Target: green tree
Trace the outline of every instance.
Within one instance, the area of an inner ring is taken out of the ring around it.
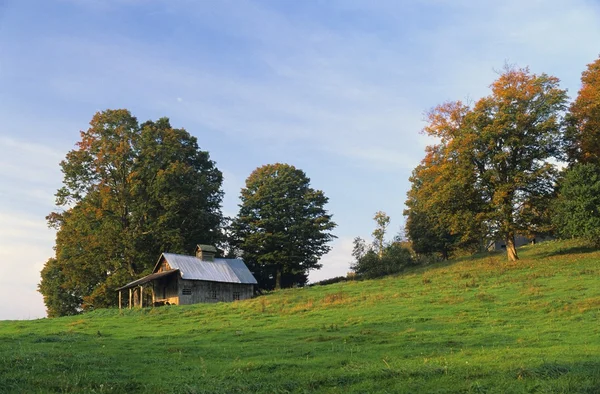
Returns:
[[[50,258],[45,264],[41,274],[44,279],[38,286],[39,291],[44,295],[44,301],[47,308],[49,318],[77,314],[80,310],[82,302],[82,295],[76,293],[75,289],[67,289],[64,285],[66,281],[65,276],[62,271],[63,268],[57,264],[56,258]]]
[[[376,252],[380,258],[383,256],[384,247],[385,239],[385,234],[388,226],[390,222],[390,218],[384,211],[379,211],[375,213],[374,219],[376,223],[376,227],[372,234],[373,235],[376,248]]]
[[[277,163],[263,166],[258,168],[249,175],[240,197],[241,201],[239,214],[232,224],[233,245],[242,251],[244,259],[251,269],[262,287],[278,289],[295,284],[306,284],[309,269],[320,269],[319,258],[330,250],[328,243],[335,237],[329,232],[336,226],[324,207],[328,201],[323,192],[310,187],[310,180],[304,172],[290,165]]]
[[[600,166],[590,163],[578,164],[567,170],[560,183],[558,196],[553,205],[554,209],[553,221],[561,237],[581,237],[593,242],[596,246],[600,246]]]
[[[373,247],[367,247],[365,241],[357,236],[354,240],[353,256],[355,260],[351,265],[351,269],[359,276],[366,278],[375,278],[400,272],[408,266],[414,264],[414,260],[409,249],[404,246],[402,242],[398,239],[384,245],[381,254],[378,254]]]
[[[46,263],[39,289],[45,297],[49,315],[73,314],[82,309],[115,305],[117,301],[114,289],[135,278],[150,271],[162,251],[191,253],[198,242],[218,244],[221,240],[220,226],[222,221],[220,206],[222,198],[222,175],[209,158],[208,153],[200,150],[196,139],[184,130],[172,128],[166,118],[140,125],[128,110],[108,110],[96,114],[92,119],[89,130],[81,132],[81,139],[60,164],[64,175],[63,186],[57,193],[57,204],[64,211],[52,212],[48,217],[49,224],[57,229],[56,248],[56,260]],[[58,294],[49,289],[55,285],[79,300],[77,304],[61,301]]]
[[[582,86],[575,101],[571,104],[569,114],[567,117],[566,144],[567,155],[570,163],[592,163],[600,166],[600,58],[588,65],[587,69],[583,72],[581,78]]]

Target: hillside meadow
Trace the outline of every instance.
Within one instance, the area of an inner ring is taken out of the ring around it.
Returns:
[[[171,393],[226,393],[245,392],[268,393],[387,393],[599,393],[600,385],[600,253],[577,241],[552,241],[519,249],[521,260],[509,264],[501,253],[465,257],[380,279],[280,291],[253,299],[228,304],[180,306],[131,310],[100,310],[68,318],[0,322],[0,392],[122,393],[129,392]]]

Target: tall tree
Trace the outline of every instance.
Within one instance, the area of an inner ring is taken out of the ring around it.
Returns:
[[[492,94],[478,101],[466,119],[467,127],[457,140],[458,153],[464,152],[474,165],[477,176],[477,185],[487,198],[489,209],[487,220],[505,242],[509,261],[518,259],[514,240],[517,234],[529,235],[537,231],[546,231],[546,224],[539,220],[544,217],[543,213],[554,193],[553,187],[558,172],[548,160],[560,157],[562,117],[567,97],[565,91],[559,88],[559,80],[553,76],[531,74],[527,68],[521,69],[506,67],[503,74],[492,84]]]
[[[429,115],[430,125],[424,129],[426,133],[441,140],[441,158],[458,172],[454,176],[463,184],[467,180],[483,203],[477,222],[484,224],[489,232],[505,240],[509,261],[518,259],[514,241],[516,234],[529,235],[533,233],[547,231],[549,225],[547,210],[554,193],[553,186],[557,173],[555,168],[548,160],[560,157],[562,112],[565,108],[566,92],[559,88],[557,78],[543,74],[539,75],[531,74],[528,69],[507,68],[491,86],[492,94],[479,100],[472,108],[450,103],[437,108]],[[441,191],[439,195],[443,197],[456,188],[452,187]],[[457,215],[449,215],[457,218],[465,211],[459,210]],[[441,184],[453,186],[453,182],[441,182]],[[453,172],[441,171],[445,176]]]
[[[60,164],[64,175],[63,186],[57,193],[57,205],[65,210],[51,213],[48,217],[49,224],[58,229],[55,260],[49,260],[44,270],[39,288],[45,298],[49,315],[73,314],[82,309],[115,305],[116,297],[114,289],[151,269],[160,253],[164,251],[191,253],[196,243],[218,243],[221,239],[219,228],[221,224],[222,176],[206,152],[199,149],[196,138],[182,129],[173,129],[166,118],[140,125],[128,110],[108,110],[96,114],[92,119],[89,130],[81,132],[81,140]],[[50,291],[53,286],[60,286],[61,292]],[[69,294],[68,303],[60,300]]]
[[[379,211],[375,213],[374,219],[376,223],[376,227],[372,234],[373,236],[378,256],[381,258],[383,255],[385,239],[385,234],[388,226],[390,222],[390,218],[384,211]]]
[[[591,163],[596,165],[600,165],[600,58],[588,65],[581,78],[582,86],[575,101],[571,104],[569,114],[566,119],[568,125],[566,134],[567,152],[569,162]]]
[[[329,232],[336,226],[324,207],[328,201],[323,192],[310,187],[310,180],[303,171],[290,165],[277,163],[259,167],[247,178],[245,187],[241,191],[241,201],[239,214],[233,222],[234,246],[242,250],[244,259],[253,271],[262,287],[278,289],[282,287],[306,283],[309,269],[320,269],[319,258],[330,250],[328,243],[335,237]]]

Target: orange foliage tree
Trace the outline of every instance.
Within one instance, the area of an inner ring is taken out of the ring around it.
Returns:
[[[459,102],[441,105],[430,112],[424,133],[440,139],[440,144],[429,148],[424,161],[413,176],[413,191],[418,188],[429,190],[416,197],[430,195],[422,211],[429,214],[443,212],[437,220],[449,234],[465,236],[480,228],[480,238],[487,233],[506,242],[509,261],[518,259],[514,241],[517,234],[529,235],[549,230],[547,208],[554,192],[553,188],[557,170],[548,160],[560,157],[562,112],[565,108],[566,92],[558,87],[559,80],[553,76],[531,74],[528,69],[505,67],[504,71],[491,86],[492,93],[476,102],[472,108]],[[415,187],[417,178],[426,183]],[[439,174],[425,177],[426,172]]]
[[[574,163],[576,162],[600,165],[600,58],[588,65],[581,78],[582,86],[575,101],[571,104],[569,114],[567,121],[568,125],[566,135],[568,161]]]

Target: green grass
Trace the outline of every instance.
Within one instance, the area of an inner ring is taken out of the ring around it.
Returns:
[[[186,306],[136,310],[101,310],[69,318],[0,322],[0,392],[93,392],[222,393],[249,392],[273,393],[304,392],[348,393],[382,392],[397,393],[600,393],[600,253],[576,241],[544,243],[519,249],[522,260],[509,264],[502,255],[467,257],[382,279],[287,290],[246,301],[227,304]]]

